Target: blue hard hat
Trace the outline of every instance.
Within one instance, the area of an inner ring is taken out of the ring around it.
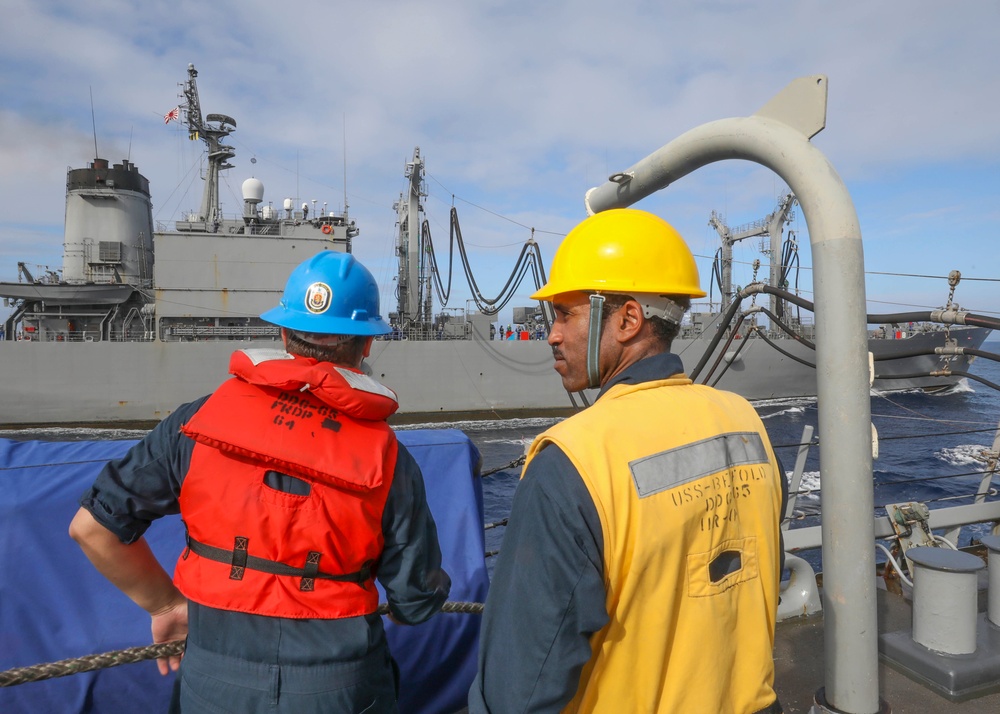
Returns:
[[[265,321],[299,332],[326,334],[372,336],[389,333],[391,329],[379,314],[379,292],[377,284],[370,272],[350,254],[324,250],[297,266],[289,278],[278,306],[263,313],[260,317]]]

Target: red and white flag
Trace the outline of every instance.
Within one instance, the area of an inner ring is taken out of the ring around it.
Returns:
[[[172,120],[178,120],[180,111],[179,107],[175,107],[164,115],[164,124],[168,123]]]

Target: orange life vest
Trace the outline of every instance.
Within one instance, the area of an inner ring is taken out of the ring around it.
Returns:
[[[236,352],[229,370],[238,377],[223,384],[181,430],[196,442],[179,500],[190,546],[182,553],[174,573],[175,585],[192,601],[221,609],[278,617],[333,619],[374,613],[379,603],[373,573],[383,547],[382,516],[396,461],[397,441],[385,419],[397,408],[392,391],[359,372],[271,350]],[[273,487],[292,482],[294,488]]]

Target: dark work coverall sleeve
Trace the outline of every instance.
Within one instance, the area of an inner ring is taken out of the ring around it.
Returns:
[[[126,544],[133,543],[143,535],[153,521],[160,517],[179,513],[178,499],[182,482],[188,468],[194,442],[180,433],[180,428],[204,403],[206,397],[177,408],[122,457],[105,465],[93,484],[81,498],[81,506],[90,511],[94,518]]]
[[[385,590],[391,612],[396,619],[407,624],[417,624],[426,620],[438,611],[447,598],[450,591],[451,579],[441,567],[441,554],[436,525],[427,503],[424,481],[419,466],[405,447],[399,444],[394,480],[389,493],[383,516],[384,549],[378,566],[377,577]]]
[[[603,576],[603,537],[596,508],[577,470],[558,447],[550,445],[536,456],[519,482],[490,588],[482,624],[478,672],[469,694],[469,712],[550,712],[562,709],[576,693],[581,671],[591,657],[590,636],[608,623]]]

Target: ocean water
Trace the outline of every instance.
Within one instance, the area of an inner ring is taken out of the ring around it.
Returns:
[[[1000,393],[971,379],[945,392],[930,394],[919,391],[871,395],[872,420],[879,434],[879,457],[873,463],[875,515],[884,515],[884,505],[912,501],[926,502],[931,508],[970,503],[978,487],[984,467],[982,452],[992,446],[1000,419]],[[500,523],[508,516],[521,469],[510,465],[522,456],[534,437],[557,421],[553,418],[468,421],[408,425],[399,429],[430,428],[455,428],[464,431],[480,449],[482,462],[487,554],[501,550],[504,528]],[[785,470],[791,474],[806,424],[815,429],[795,504],[797,522],[792,527],[818,524],[822,492],[820,473],[816,399],[762,401],[755,404]],[[134,439],[143,437],[144,430],[49,428],[0,432],[0,437],[14,439],[73,440]],[[978,358],[969,371],[1000,385],[1000,363]],[[961,544],[986,531],[986,527],[965,529]],[[1000,341],[992,340],[982,347],[987,351],[1000,354]],[[818,552],[805,555],[817,568],[821,566]],[[487,561],[491,571],[494,557],[489,555]]]
[[[933,508],[970,503],[980,483],[985,465],[981,453],[992,446],[1000,421],[1000,393],[973,380],[965,379],[947,391],[930,395],[919,390],[887,394],[871,393],[872,421],[879,435],[879,456],[873,463],[875,515],[885,515],[884,505],[918,500]],[[500,421],[457,422],[447,425],[465,431],[481,450],[484,473],[493,471],[483,481],[485,520],[489,525],[507,518],[521,468],[503,468],[521,456],[534,437],[557,420],[553,419],[516,419]],[[819,464],[820,452],[817,403],[815,399],[761,401],[755,404],[786,472],[792,474],[805,425],[813,426],[812,440],[795,503],[796,527],[818,524],[822,492]],[[1000,363],[978,358],[969,371],[996,384],[1000,384]],[[486,530],[487,553],[494,553],[502,548],[503,526]],[[987,533],[987,527],[964,528],[960,545],[966,545],[972,537]],[[822,568],[819,550],[802,554],[817,569]],[[983,350],[1000,354],[1000,342],[994,341],[983,345]],[[492,567],[492,555],[487,562]]]

